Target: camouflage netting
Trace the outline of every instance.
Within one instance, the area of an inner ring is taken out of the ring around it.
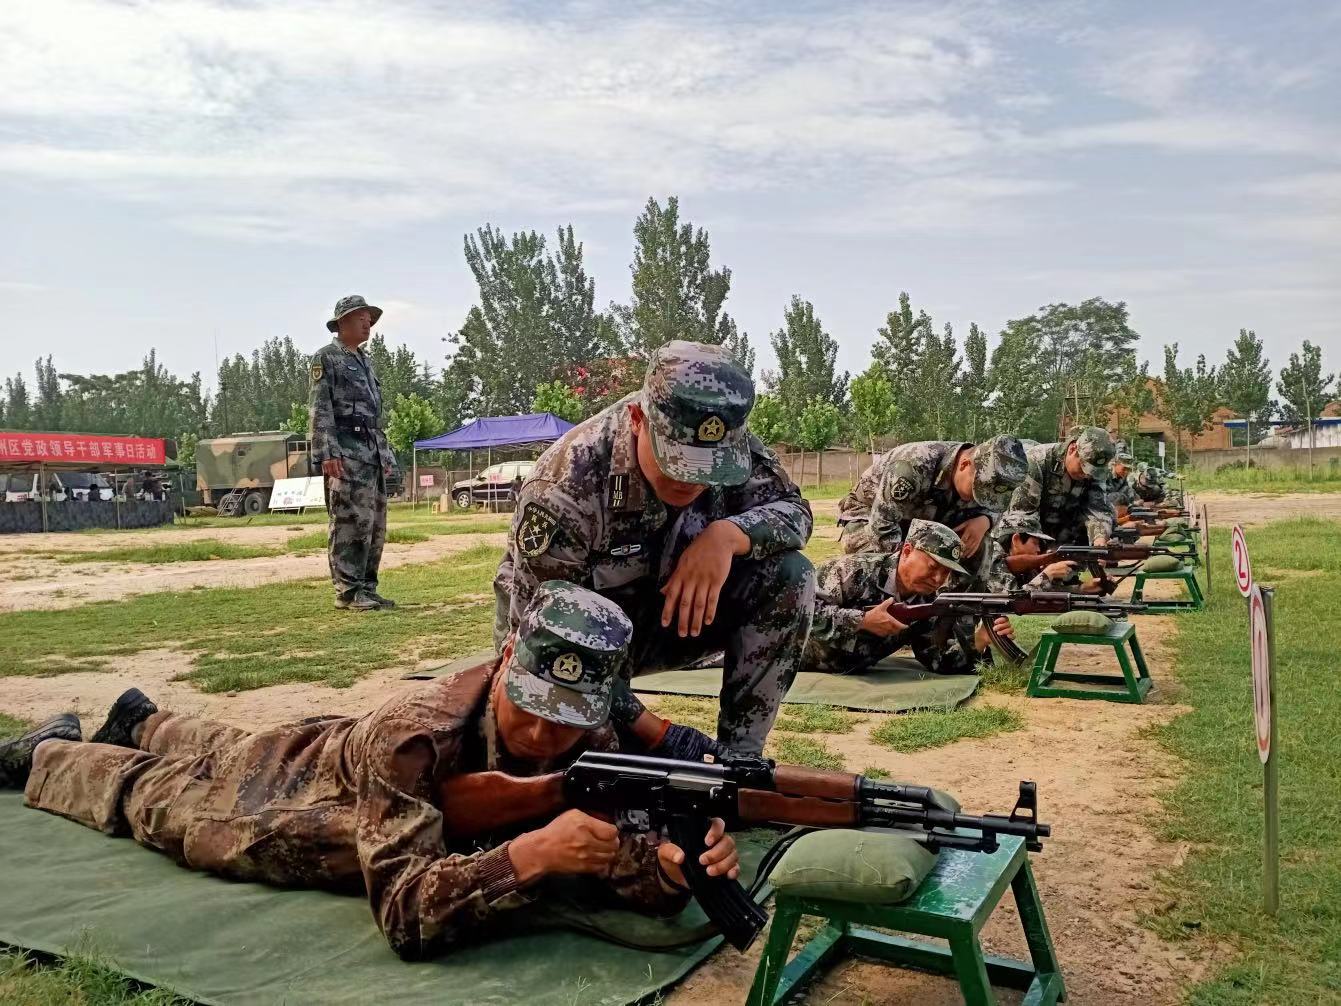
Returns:
[[[51,531],[69,531],[93,528],[146,528],[171,523],[176,504],[171,501],[149,501],[131,500],[120,504],[118,521],[118,504],[108,501],[47,503],[47,529]],[[42,505],[38,502],[0,503],[0,533],[39,532],[43,530]]]

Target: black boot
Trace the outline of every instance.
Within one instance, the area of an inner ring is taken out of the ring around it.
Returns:
[[[131,688],[121,694],[114,703],[105,722],[91,738],[92,743],[101,743],[129,747],[136,747],[132,737],[132,729],[158,710],[158,706],[136,688]]]
[[[33,730],[16,738],[0,741],[0,787],[21,788],[25,785],[32,768],[33,753],[40,742],[50,739],[60,739],[78,741],[82,739],[80,721],[74,713],[64,713],[42,724]]]

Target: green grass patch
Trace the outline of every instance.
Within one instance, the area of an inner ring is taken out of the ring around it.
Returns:
[[[656,696],[650,703],[655,712],[664,719],[697,729],[711,737],[716,737],[719,703],[717,699],[675,695]],[[653,698],[645,696],[645,700]]]
[[[766,746],[766,754],[782,764],[802,766],[818,769],[840,771],[845,769],[845,760],[841,754],[832,750],[822,742],[809,737],[780,733],[772,733]]]
[[[809,485],[801,487],[802,495],[809,500],[822,500],[841,499],[852,489],[853,483],[849,481],[837,481],[833,482],[826,482],[819,486]]]
[[[283,554],[278,549],[260,546],[241,545],[215,539],[203,539],[194,541],[85,551],[53,553],[61,564],[78,564],[88,562],[117,562],[154,564],[268,557]]]
[[[0,712],[0,737],[7,737],[26,732],[32,725],[29,721],[8,715]]]
[[[870,735],[873,742],[900,752],[908,752],[941,746],[963,739],[987,737],[1020,729],[1024,726],[1024,719],[1013,710],[991,705],[973,705],[945,710],[936,709],[918,710],[892,717],[880,724]]]
[[[1220,471],[1206,472],[1188,468],[1185,483],[1187,491],[1193,494],[1205,491],[1270,493],[1274,494],[1308,492],[1341,492],[1341,464],[1333,461],[1319,462],[1310,476],[1305,456],[1303,465],[1286,468],[1225,468]]]
[[[825,562],[842,554],[841,542],[837,539],[812,536],[805,548],[804,553],[816,567]]]
[[[190,1001],[163,989],[143,987],[120,974],[110,961],[94,955],[74,955],[45,965],[18,951],[0,951],[0,1002],[17,1006],[179,1006],[189,1006]]]
[[[790,733],[806,734],[817,733],[849,733],[855,724],[865,721],[863,717],[840,707],[816,704],[791,703],[783,705],[774,729]]]
[[[1341,793],[1341,694],[1336,677],[1341,634],[1335,599],[1341,592],[1341,523],[1303,519],[1278,522],[1246,532],[1254,559],[1261,568],[1321,570],[1318,575],[1281,581],[1275,602],[1280,785],[1281,911],[1275,920],[1261,912],[1263,770],[1255,751],[1246,607],[1231,583],[1229,562],[1215,563],[1210,603],[1205,612],[1179,619],[1175,648],[1179,680],[1192,711],[1153,733],[1185,766],[1181,781],[1162,797],[1167,812],[1160,827],[1165,839],[1187,843],[1192,850],[1180,867],[1163,879],[1169,907],[1153,914],[1146,923],[1167,939],[1185,938],[1194,930],[1210,939],[1238,944],[1243,957],[1191,990],[1188,1001],[1199,1006],[1341,1002]],[[1229,555],[1229,531],[1213,530],[1211,547],[1216,557]]]
[[[316,551],[326,551],[328,543],[328,531],[320,530],[292,537],[285,544],[286,551],[293,553]],[[425,531],[410,527],[392,527],[387,530],[385,540],[387,544],[414,544],[429,540],[431,535]]]
[[[0,614],[0,675],[41,675],[53,657],[75,660],[170,646],[197,654],[193,666],[186,658],[180,679],[191,680],[206,692],[241,690],[288,682],[322,682],[345,687],[372,670],[420,659],[449,659],[490,645],[494,606],[491,584],[500,553],[495,547],[479,546],[440,560],[387,571],[379,589],[401,603],[397,610],[356,613],[334,609],[330,582],[317,580],[276,583],[253,588],[222,588],[149,594],[117,602],[100,602],[62,611],[25,611]]]
[[[868,766],[862,770],[860,774],[872,780],[886,780],[892,778],[892,773],[887,769],[877,766]]]

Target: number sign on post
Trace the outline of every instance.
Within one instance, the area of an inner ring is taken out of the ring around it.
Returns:
[[[1232,534],[1232,553],[1233,569],[1237,588],[1243,597],[1248,598],[1252,592],[1254,585],[1250,558],[1242,526],[1235,525]]]
[[[1279,862],[1278,767],[1279,755],[1275,712],[1276,684],[1274,671],[1273,588],[1253,585],[1248,598],[1256,748],[1264,769],[1264,783],[1263,792],[1265,825],[1263,895],[1265,912],[1275,916],[1279,907]]]
[[[1254,707],[1257,747],[1260,760],[1265,763],[1270,755],[1271,745],[1271,721],[1272,715],[1269,673],[1270,655],[1269,637],[1264,599],[1260,588],[1255,586],[1249,591],[1248,600],[1250,623],[1250,638]]]

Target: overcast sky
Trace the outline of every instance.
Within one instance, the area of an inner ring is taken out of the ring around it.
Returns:
[[[335,299],[356,291],[387,309],[380,330],[440,366],[444,335],[460,326],[476,292],[461,252],[462,234],[488,221],[510,230],[576,225],[602,304],[628,298],[632,221],[648,196],[680,195],[682,214],[710,232],[715,262],[734,271],[728,309],[763,350],[793,292],[808,298],[841,347],[840,365],[857,372],[900,289],[963,337],[971,320],[991,331],[1045,303],[1099,297],[1127,300],[1147,358],[1170,341],[1218,360],[1240,326],[1256,328],[1277,368],[1304,338],[1323,344],[1325,364],[1341,370],[1341,3],[869,3],[499,4],[35,0],[0,4],[0,283],[6,318],[3,373],[51,352],[62,370],[124,370],[152,346],[173,371],[213,373],[213,359],[285,333],[315,350]]]

